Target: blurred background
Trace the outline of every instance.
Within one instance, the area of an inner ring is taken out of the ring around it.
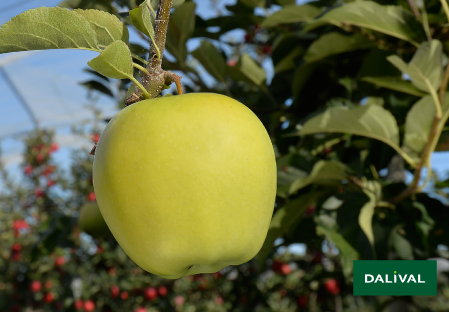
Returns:
[[[422,192],[393,205],[387,201],[398,195],[413,178],[413,170],[388,144],[367,137],[344,133],[297,135],[302,125],[313,117],[335,107],[353,108],[368,105],[379,105],[392,114],[403,139],[409,110],[425,94],[410,85],[410,78],[385,60],[387,56],[397,54],[409,62],[417,49],[416,45],[384,31],[345,22],[323,23],[310,27],[311,22],[331,10],[350,4],[355,1],[249,0],[198,0],[185,2],[172,13],[171,25],[189,24],[180,30],[170,26],[163,68],[180,74],[185,92],[213,92],[228,95],[247,105],[263,122],[273,142],[278,162],[278,190],[273,221],[264,246],[256,258],[242,266],[226,268],[216,273],[166,280],[143,271],[128,258],[110,233],[96,205],[91,175],[93,156],[87,155],[109,120],[122,108],[130,81],[110,79],[93,72],[86,63],[99,54],[91,51],[56,50],[0,54],[0,311],[283,311],[449,311],[448,256],[449,127],[445,128],[431,162],[432,173],[424,169],[421,181],[429,180]],[[352,261],[359,259],[421,260],[438,258],[438,297],[352,297]],[[382,10],[391,5],[409,20],[414,36],[429,34],[443,45],[442,63],[446,66],[449,47],[448,24],[439,0],[422,2],[410,0],[382,1],[372,1],[380,11],[373,18],[383,19]],[[113,14],[128,12],[142,2],[138,0],[52,0],[0,1],[0,25],[26,10],[44,6],[103,10]],[[148,59],[149,39],[129,25],[130,49],[143,58]],[[370,226],[373,238],[368,237],[364,221],[359,218],[363,207],[372,207]],[[368,196],[366,189],[378,189],[376,200]],[[163,92],[176,94],[176,87],[172,86]]]

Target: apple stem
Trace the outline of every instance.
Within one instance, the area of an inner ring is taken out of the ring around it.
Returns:
[[[165,72],[166,79],[165,81],[166,85],[170,85],[171,83],[175,82],[177,89],[178,95],[182,95],[183,93],[182,85],[181,83],[181,79],[182,77],[172,72],[168,71]]]
[[[175,74],[162,69],[162,61],[165,48],[168,25],[172,3],[172,0],[160,0],[158,6],[155,22],[155,37],[154,44],[150,44],[150,54],[146,68],[148,72],[142,78],[140,82],[143,89],[136,86],[132,94],[125,100],[125,107],[145,99],[147,94],[150,94],[150,98],[157,98],[164,88],[164,84],[169,85],[174,82],[176,83],[178,94],[183,94],[182,88],[180,80],[181,77]]]

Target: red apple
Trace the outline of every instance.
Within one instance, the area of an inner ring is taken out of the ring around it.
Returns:
[[[35,280],[31,282],[30,287],[31,291],[35,293],[41,291],[42,287],[42,283],[40,281],[36,280]]]
[[[54,260],[55,265],[59,267],[64,265],[66,262],[65,258],[62,256],[58,256],[55,260],[55,262]]]
[[[114,285],[111,288],[111,297],[113,298],[117,298],[119,296],[120,292],[120,290],[118,286]]]
[[[156,299],[157,297],[157,291],[154,287],[150,287],[146,289],[144,295],[146,299],[151,301]]]
[[[79,299],[77,301],[76,299],[74,306],[75,304],[75,310],[77,310],[78,311],[83,309],[84,304],[83,300]]]
[[[163,297],[167,295],[168,293],[168,289],[164,286],[159,286],[158,291],[159,295]]]
[[[92,202],[96,200],[96,197],[94,192],[90,192],[87,197],[89,201],[93,201]]]
[[[91,300],[89,300],[84,302],[84,311],[89,312],[91,312],[95,310],[95,305],[93,301]]]
[[[47,303],[49,303],[53,302],[55,298],[54,297],[53,293],[49,292],[45,294],[43,298],[43,301]]]
[[[324,284],[326,290],[329,294],[336,295],[340,293],[340,289],[337,280],[333,279],[327,279]]]

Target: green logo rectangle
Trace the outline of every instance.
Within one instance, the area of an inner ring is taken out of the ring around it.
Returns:
[[[353,295],[358,296],[387,296],[391,295],[398,296],[404,295],[419,296],[437,296],[437,260],[355,260],[353,263]]]

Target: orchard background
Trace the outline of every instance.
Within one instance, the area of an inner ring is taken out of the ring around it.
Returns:
[[[1,165],[0,233],[0,311],[283,311],[447,311],[449,307],[448,261],[449,231],[448,195],[449,181],[444,173],[432,174],[431,153],[443,153],[449,150],[449,125],[443,125],[436,137],[433,122],[440,109],[443,122],[449,110],[449,101],[447,97],[449,38],[447,2],[438,0],[424,1],[319,1],[297,4],[290,0],[239,0],[225,7],[218,1],[209,2],[215,14],[207,20],[199,16],[194,1],[179,2],[170,19],[163,68],[181,74],[185,92],[212,92],[228,95],[247,105],[264,123],[275,148],[278,167],[278,189],[273,219],[265,244],[256,259],[237,267],[229,267],[217,273],[166,280],[144,272],[128,258],[109,233],[91,236],[80,229],[79,212],[84,203],[95,202],[91,171],[93,158],[85,148],[74,151],[70,161],[70,170],[64,170],[54,156],[59,147],[51,130],[42,128],[24,135],[25,150],[20,178]],[[438,297],[352,297],[352,261],[359,259],[424,259],[439,258]],[[92,92],[110,97],[122,109],[130,81],[125,79],[119,82],[91,72],[91,78],[82,84]],[[137,0],[68,0],[60,3],[61,7],[103,10],[121,16],[126,23],[126,13],[141,3]],[[96,142],[108,119],[97,113],[95,123],[77,126],[73,131]],[[143,43],[129,44],[132,52],[147,60],[149,43]],[[202,42],[193,49],[188,48],[188,40],[199,38]],[[176,93],[172,87],[163,93]]]

